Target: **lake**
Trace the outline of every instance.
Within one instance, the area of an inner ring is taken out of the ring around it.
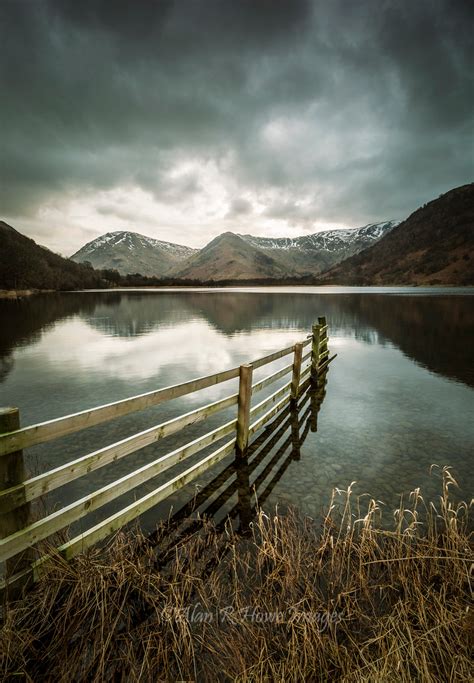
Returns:
[[[474,334],[474,289],[364,288],[280,288],[110,291],[50,294],[14,301],[0,301],[0,404],[19,406],[24,426],[233,367],[304,339],[319,315],[328,317],[331,354],[338,353],[327,375],[326,393],[317,417],[317,432],[300,425],[305,438],[296,453],[286,430],[248,473],[251,488],[257,482],[257,498],[267,511],[294,503],[305,513],[317,518],[327,504],[332,487],[345,488],[353,481],[356,494],[366,493],[386,503],[388,516],[400,497],[419,485],[428,498],[439,494],[440,471],[431,467],[449,465],[460,485],[459,496],[466,499],[472,496],[474,473],[474,366],[472,353]],[[35,474],[236,390],[234,381],[198,393],[26,451],[28,469]],[[185,505],[214,512],[217,521],[236,508],[236,487],[227,491],[232,456],[146,515],[146,527]],[[110,467],[103,468],[48,496],[46,509],[69,502],[231,418],[236,408],[147,448]],[[172,476],[169,472],[77,524],[80,529]],[[256,377],[263,377],[279,364],[263,367]],[[195,498],[206,486],[203,500]]]

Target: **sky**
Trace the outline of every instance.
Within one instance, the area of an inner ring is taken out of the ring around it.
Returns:
[[[127,230],[199,248],[224,230],[264,236],[295,236],[338,227],[357,227],[372,222],[405,218],[418,207],[449,189],[473,181],[474,137],[473,45],[474,3],[458,0],[61,0],[0,0],[0,219],[60,254],[70,255],[87,242],[108,231]]]

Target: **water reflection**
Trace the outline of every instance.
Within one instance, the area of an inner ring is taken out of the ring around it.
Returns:
[[[471,296],[446,293],[426,297],[404,291],[389,296],[368,291],[308,292],[297,289],[286,292],[260,292],[238,291],[134,293],[113,292],[51,295],[15,302],[0,302],[0,403],[20,406],[23,424],[38,422],[230,367],[263,355],[303,338],[319,315],[325,314],[329,322],[331,352],[337,351],[322,415],[313,412],[305,439],[298,447],[299,433],[293,428],[291,448],[287,442],[285,454],[294,449],[290,471],[265,499],[270,506],[279,501],[293,501],[309,514],[316,514],[333,486],[343,487],[355,479],[360,482],[360,492],[368,491],[392,504],[399,494],[425,482],[431,463],[452,464],[470,496],[473,478],[474,425],[472,421],[474,374],[471,351],[474,322]],[[205,403],[235,390],[231,382],[208,389],[205,396],[187,396],[147,411],[84,431],[79,435],[29,449],[25,456],[34,475],[180,414],[200,401]],[[98,470],[61,491],[67,502],[88,493],[182,443],[172,441],[146,448],[109,468]],[[160,508],[160,517],[168,517],[170,502]],[[249,472],[250,486],[260,472]],[[182,439],[199,436],[191,430]],[[275,455],[283,443],[274,443]],[[318,428],[317,439],[310,431]],[[208,428],[219,426],[211,420]]]
[[[42,335],[51,330],[61,321],[77,315],[86,315],[95,308],[95,301],[82,297],[76,298],[58,294],[25,298],[18,300],[0,300],[0,382],[4,380],[13,368],[14,361],[13,357],[15,349],[33,345],[41,340]]]
[[[225,339],[258,331],[308,330],[321,310],[326,314],[333,336],[351,337],[368,344],[393,344],[411,359],[432,371],[474,386],[471,340],[474,332],[474,313],[471,296],[426,296],[340,293],[336,294],[300,293],[296,290],[291,293],[208,292],[122,293],[117,292],[51,295],[16,301],[0,301],[0,316],[3,322],[0,328],[0,382],[13,370],[13,349],[34,345],[56,359],[56,368],[62,364],[82,370],[96,368],[105,373],[130,379],[150,376],[175,359],[177,365],[184,363],[179,351],[192,343],[201,348],[212,348],[223,368],[230,360],[230,353],[226,351]],[[195,371],[207,373],[210,364],[205,362]]]
[[[257,507],[263,507],[292,462],[301,460],[301,447],[304,443],[312,425],[316,424],[318,414],[325,394],[326,374],[316,388],[309,380],[302,387],[297,404],[288,406],[271,421],[250,445],[245,456],[236,456],[227,466],[191,497],[167,520],[147,536],[147,542],[152,545],[160,544],[161,560],[165,564],[177,542],[181,542],[199,530],[206,519],[215,519],[217,528],[222,530],[230,518],[237,532],[245,534],[255,516]],[[155,515],[149,515],[150,525],[156,520]]]

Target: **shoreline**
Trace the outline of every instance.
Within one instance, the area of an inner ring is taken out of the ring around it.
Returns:
[[[12,290],[0,289],[0,299],[19,299],[37,294],[48,293],[52,293],[58,290],[49,290],[27,289],[18,289]]]
[[[37,289],[33,288],[27,289],[16,289],[12,290],[0,289],[0,300],[22,299],[22,298],[51,293],[85,293],[118,292],[189,291],[260,289],[312,288],[326,290],[348,289],[353,290],[391,290],[395,289],[402,290],[437,290],[441,289],[452,290],[474,291],[474,285],[463,285],[451,284],[435,285],[413,284],[368,285],[320,284],[291,284],[270,282],[254,283],[250,283],[243,281],[241,285],[237,282],[223,284],[216,282],[197,284],[178,284],[174,285],[166,284],[160,285],[126,286],[69,290]]]

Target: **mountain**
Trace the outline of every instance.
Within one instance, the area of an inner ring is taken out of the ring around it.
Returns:
[[[379,239],[397,224],[397,221],[388,221],[380,223],[367,225],[357,229],[340,229],[321,232],[294,238],[273,238],[255,237],[251,235],[240,235],[244,240],[257,247],[264,249],[288,250],[295,249],[307,251],[312,250],[317,251],[322,250],[339,255],[340,251],[356,253],[367,247]]]
[[[346,260],[328,271],[320,280],[320,284],[366,285],[412,284],[423,285],[474,285],[474,182],[454,189],[421,207],[371,247],[361,253]]]
[[[389,232],[397,224],[394,220],[381,223],[368,225],[361,228],[350,230],[332,230],[294,238],[266,238],[228,232],[221,234],[179,266],[171,270],[169,274],[179,278],[210,280],[284,278],[318,274],[346,258],[361,251]]]
[[[5,222],[0,221],[0,289],[14,290],[29,289],[72,289],[97,287],[103,280],[101,274],[86,266],[78,264],[64,258],[37,244],[31,239],[23,235]]]
[[[120,231],[107,233],[88,243],[70,257],[75,262],[90,262],[93,267],[101,269],[105,268],[118,270],[123,275],[130,273],[140,273],[146,276],[155,276],[160,277],[168,274],[171,269],[192,255],[197,250],[184,246],[155,239],[134,232]]]
[[[264,250],[256,248],[240,236],[231,232],[226,232],[215,238],[197,253],[190,257],[181,267],[174,270],[171,274],[177,278],[188,279],[217,280],[228,279],[248,279],[258,277],[262,278],[273,277],[282,277],[286,276],[286,270],[271,256],[266,254]]]

